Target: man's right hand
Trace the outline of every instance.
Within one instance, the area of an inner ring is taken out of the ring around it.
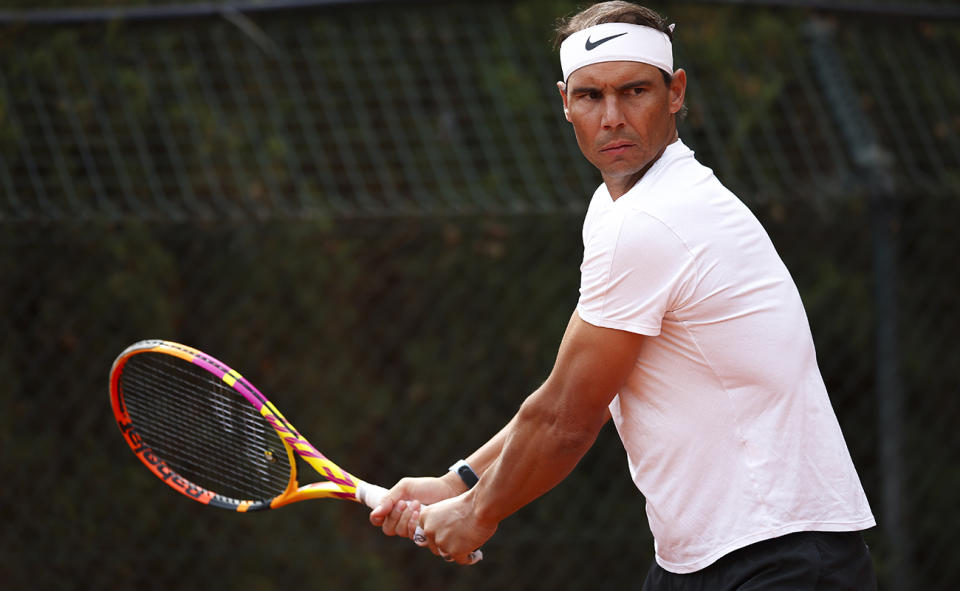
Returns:
[[[412,539],[419,522],[420,510],[423,504],[435,503],[458,495],[466,491],[466,487],[455,474],[448,473],[441,477],[408,477],[402,479],[390,489],[379,505],[370,514],[369,518],[372,525],[380,527],[385,535],[406,537]]]

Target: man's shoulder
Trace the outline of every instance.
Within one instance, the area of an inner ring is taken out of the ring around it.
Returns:
[[[712,169],[700,162],[693,151],[678,140],[667,149],[661,159],[660,166],[653,167],[650,182],[651,188],[660,191],[667,191],[716,190],[720,184]]]

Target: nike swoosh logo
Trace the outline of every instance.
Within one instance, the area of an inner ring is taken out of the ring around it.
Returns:
[[[585,44],[585,48],[588,52],[594,49],[598,46],[604,43],[613,39],[627,34],[626,32],[606,37],[598,40],[594,42],[588,37]]]

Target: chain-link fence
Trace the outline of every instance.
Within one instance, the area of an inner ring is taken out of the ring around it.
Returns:
[[[4,588],[194,588],[529,589],[636,588],[653,554],[641,499],[628,477],[623,449],[609,427],[567,481],[502,524],[479,567],[453,568],[410,544],[378,535],[360,507],[323,501],[250,516],[205,509],[159,484],[124,446],[108,407],[105,376],[116,353],[142,337],[177,340],[208,351],[240,370],[266,393],[317,447],[360,476],[386,485],[405,474],[436,474],[486,440],[546,376],[577,294],[582,212],[599,177],[582,158],[559,106],[550,25],[575,5],[563,0],[492,3],[304,3],[117,8],[35,13],[0,11],[0,305],[0,448],[2,452],[0,583]],[[801,288],[831,397],[879,523],[868,535],[884,590],[958,588],[960,575],[952,533],[958,527],[957,346],[960,318],[953,303],[960,208],[960,13],[945,3],[906,6],[851,3],[811,10],[803,3],[650,2],[677,23],[677,64],[689,71],[689,112],[680,134],[761,219]]]

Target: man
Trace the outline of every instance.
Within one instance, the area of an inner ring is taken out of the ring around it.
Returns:
[[[443,477],[401,479],[370,517],[387,534],[410,536],[420,523],[431,551],[461,563],[495,533],[499,522],[557,484],[573,469],[611,416],[626,448],[631,475],[645,498],[657,555],[643,589],[875,589],[871,559],[859,531],[876,525],[823,385],[806,316],[795,285],[761,225],[677,137],[676,119],[684,104],[686,73],[673,69],[672,28],[655,12],[626,2],[602,2],[569,19],[558,31],[563,81],[558,83],[565,113],[585,157],[598,168],[604,181],[594,194],[584,221],[580,298],[563,337],[552,373],[499,433]]]

